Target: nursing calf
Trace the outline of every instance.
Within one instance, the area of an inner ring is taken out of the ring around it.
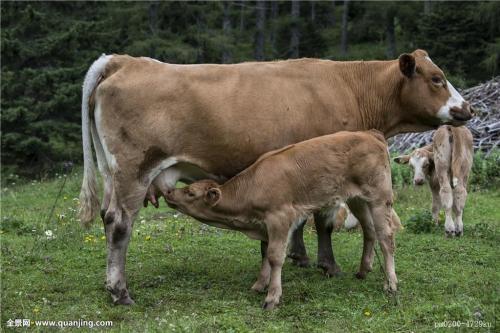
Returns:
[[[432,213],[434,221],[438,224],[439,212],[443,207],[446,216],[445,229],[447,236],[461,236],[463,232],[462,216],[467,194],[466,187],[473,160],[473,140],[471,132],[465,127],[442,126],[434,134],[432,144],[415,150],[410,155],[403,155],[395,158],[396,162],[402,164],[410,164],[414,170],[414,185],[422,185],[428,180],[432,195]]]
[[[385,259],[386,289],[396,292],[397,284],[394,262],[394,233],[399,220],[392,209],[393,199],[389,161],[385,139],[381,133],[376,131],[360,132],[341,132],[312,139],[288,146],[265,154],[249,167],[222,185],[210,180],[199,181],[181,189],[170,189],[165,196],[167,203],[172,207],[203,222],[214,226],[241,231],[251,238],[267,243],[259,277],[251,289],[262,292],[269,285],[263,308],[272,309],[277,305],[282,294],[281,273],[290,234],[304,218],[312,213],[330,215],[344,200],[362,225],[365,239],[360,269],[357,277],[363,278],[372,267],[375,240],[379,241]]]

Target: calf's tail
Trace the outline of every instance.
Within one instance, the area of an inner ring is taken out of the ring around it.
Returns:
[[[91,125],[90,113],[91,109],[91,98],[97,86],[102,78],[107,63],[111,57],[103,55],[93,63],[86,74],[83,85],[82,94],[82,134],[83,156],[84,166],[82,186],[79,198],[80,203],[79,216],[82,225],[88,228],[98,214],[100,204],[97,193],[97,185],[95,167],[92,150],[91,135],[90,129]]]

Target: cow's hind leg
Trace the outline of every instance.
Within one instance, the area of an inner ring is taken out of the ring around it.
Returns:
[[[342,273],[340,268],[337,264],[335,260],[332,248],[331,236],[333,229],[333,223],[334,225],[333,217],[336,214],[331,214],[315,213],[314,216],[315,225],[317,233],[318,241],[318,261],[317,266],[322,269],[327,276],[338,276]]]
[[[307,216],[298,224],[296,228],[292,233],[290,239],[290,244],[289,248],[288,257],[292,259],[293,263],[294,264],[300,267],[309,267],[309,258],[308,258],[303,238],[303,230],[305,225],[307,221]]]
[[[107,255],[106,288],[111,294],[114,304],[130,305],[134,303],[128,292],[125,270],[126,256],[129,242],[132,231],[133,221],[139,210],[147,188],[137,184],[125,187],[130,191],[125,194],[122,189],[125,188],[120,181],[115,179],[114,185],[109,207],[104,217],[104,226],[106,235],[107,247]]]
[[[455,217],[455,236],[463,236],[463,224],[462,217],[466,199],[467,195],[467,190],[462,184],[458,184],[453,190],[453,209]]]
[[[366,277],[367,273],[372,271],[373,267],[374,253],[374,247],[376,239],[376,234],[374,228],[370,211],[368,206],[365,202],[358,199],[353,199],[348,202],[349,207],[352,213],[359,221],[363,231],[363,251],[359,270],[356,274],[357,279],[363,279]]]

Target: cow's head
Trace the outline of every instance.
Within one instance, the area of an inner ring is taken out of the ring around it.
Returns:
[[[212,209],[219,201],[221,197],[221,191],[219,188],[219,184],[212,180],[204,180],[195,182],[183,188],[172,189],[167,192],[165,199],[169,207],[177,209],[183,213],[191,216],[203,221],[205,220],[209,221],[214,220],[214,215]]]
[[[414,172],[414,185],[423,185],[425,181],[430,175],[434,167],[433,151],[431,146],[426,146],[426,147],[415,149],[411,154],[407,155],[402,155],[395,158],[394,159],[395,162],[401,164],[409,164],[413,168]]]
[[[419,123],[432,127],[436,127],[443,124],[450,124],[454,126],[459,126],[465,124],[465,122],[472,118],[473,114],[470,106],[446,78],[442,70],[435,64],[431,60],[426,51],[422,50],[417,50],[409,54],[402,54],[399,58],[399,67],[404,79],[401,90],[401,102],[405,113],[406,121],[410,123]]]

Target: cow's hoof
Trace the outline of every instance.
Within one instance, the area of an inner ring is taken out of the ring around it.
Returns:
[[[330,277],[340,277],[344,276],[344,274],[341,270],[339,266],[330,264],[331,263],[319,263],[318,262],[317,267],[322,269],[325,276]]]
[[[128,296],[126,296],[121,298],[120,298],[114,301],[114,305],[132,305],[136,303]]]
[[[358,279],[362,280],[366,278],[367,272],[360,272],[362,271],[355,273],[355,277]]]
[[[455,231],[455,236],[458,237],[464,236],[463,235],[463,231],[457,231],[456,233]]]
[[[455,235],[455,231],[445,231],[445,236],[448,238],[453,238]]]
[[[292,258],[292,264],[296,266],[305,268],[310,267],[310,262],[308,257],[306,256],[302,256],[293,254],[289,254],[288,256],[291,260]]]
[[[276,303],[272,301],[268,302],[264,302],[263,306],[261,307],[265,310],[268,311],[272,310],[276,307]]]

